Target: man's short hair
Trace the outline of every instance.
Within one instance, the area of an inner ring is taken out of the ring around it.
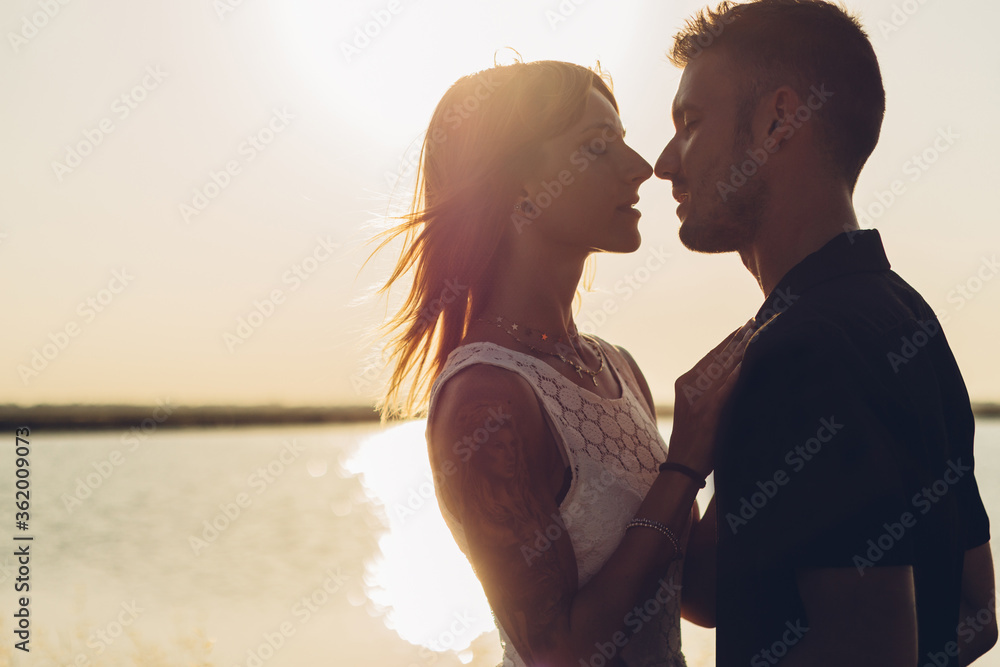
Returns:
[[[804,101],[812,94],[810,88],[824,86],[832,95],[814,115],[820,141],[835,173],[845,178],[852,191],[862,168],[877,143],[885,108],[885,95],[878,62],[871,44],[859,21],[842,7],[822,0],[752,0],[746,3],[722,2],[713,10],[707,7],[687,21],[683,30],[676,35],[668,57],[676,65],[683,68],[706,50],[721,48],[740,83],[736,141],[749,144],[753,114],[762,96],[784,85],[790,85]]]

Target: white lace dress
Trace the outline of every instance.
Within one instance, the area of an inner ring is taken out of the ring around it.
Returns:
[[[473,343],[454,349],[431,390],[430,415],[441,387],[457,372],[473,364],[488,364],[516,372],[532,386],[550,420],[557,441],[563,447],[572,472],[571,485],[559,508],[575,553],[580,587],[586,584],[616,550],[628,521],[632,519],[658,472],[658,464],[666,459],[666,446],[648,410],[630,366],[618,350],[597,338],[622,391],[620,399],[605,399],[570,382],[550,366],[530,356],[492,343]],[[686,667],[680,643],[680,607],[681,561],[675,561],[663,578],[658,596],[652,591],[645,608],[624,618],[627,641],[618,656],[631,667]],[[461,550],[468,556],[469,551],[463,527],[442,502],[439,491],[438,500],[443,516]],[[504,628],[497,624],[504,651],[503,667],[524,667]],[[595,660],[602,665],[600,649],[595,645]]]

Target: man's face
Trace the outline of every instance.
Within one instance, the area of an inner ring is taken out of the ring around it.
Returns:
[[[671,181],[674,197],[680,202],[676,212],[681,222],[679,238],[687,248],[698,252],[715,253],[741,250],[753,240],[759,227],[766,189],[761,175],[748,178],[739,173],[739,166],[748,159],[745,146],[736,146],[736,126],[739,99],[737,81],[723,54],[717,50],[703,52],[687,65],[682,75],[672,110],[675,134],[661,154],[654,169],[657,176]]]

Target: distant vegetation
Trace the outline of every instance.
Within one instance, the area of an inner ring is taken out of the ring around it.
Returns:
[[[202,427],[224,427],[283,424],[340,423],[376,421],[380,418],[373,406],[307,407],[286,407],[274,405],[250,406],[169,406],[109,405],[39,405],[26,407],[8,404],[0,406],[0,428],[8,430],[23,426],[53,430],[97,430],[138,428],[147,420],[159,428]]]
[[[9,430],[23,426],[53,430],[101,430],[140,427],[145,422],[158,428],[202,427],[231,427],[264,425],[375,422],[380,418],[373,406],[303,407],[287,407],[275,405],[249,406],[170,406],[169,416],[163,407],[132,405],[86,405],[82,404],[21,406],[6,404],[0,406],[0,429]],[[1000,404],[992,403],[972,404],[978,418],[1000,418]],[[672,406],[657,406],[658,417],[670,417],[673,411]]]

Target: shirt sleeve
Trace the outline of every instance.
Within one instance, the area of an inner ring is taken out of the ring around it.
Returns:
[[[914,407],[909,440],[920,444],[928,458],[928,473],[919,486],[946,488],[945,494],[954,497],[954,516],[943,519],[959,532],[953,538],[966,550],[979,546],[989,541],[989,521],[974,473],[975,464],[974,447],[975,420],[964,381],[941,326],[929,308],[925,306],[921,313],[924,319],[901,323],[888,336],[892,341],[905,340],[925,342],[925,347],[907,357],[897,357],[892,365],[894,379],[898,382],[897,393]],[[926,500],[916,499],[922,513],[931,508]]]
[[[960,470],[964,467],[969,467],[968,474],[963,476],[955,486],[955,491],[965,550],[980,546],[990,541],[990,524],[974,472],[975,466],[974,446],[975,420],[968,397],[968,393],[956,361],[942,331],[940,335],[940,352],[935,359],[935,375],[947,379],[948,384],[942,392],[949,413],[955,415],[954,423],[947,434],[950,446],[949,456]]]

